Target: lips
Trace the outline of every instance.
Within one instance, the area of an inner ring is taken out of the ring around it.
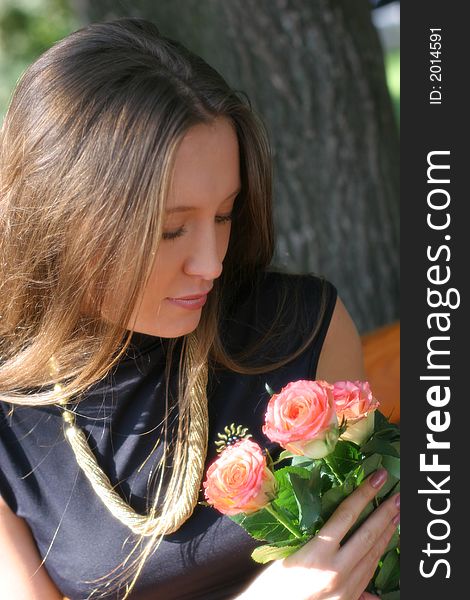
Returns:
[[[197,310],[203,307],[207,300],[207,295],[201,295],[203,296],[198,296],[190,298],[191,299],[185,298],[167,298],[167,301],[172,304],[181,308],[192,310]]]
[[[212,287],[205,291],[201,293],[179,297],[171,297],[168,299],[177,300],[193,300],[200,299],[206,296],[212,289]]]
[[[207,295],[208,292],[200,294],[199,294],[181,297],[172,298],[170,299],[181,300],[192,300],[199,299]]]

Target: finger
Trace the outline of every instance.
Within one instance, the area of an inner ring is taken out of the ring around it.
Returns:
[[[350,576],[347,581],[348,588],[354,592],[350,597],[355,598],[360,597],[361,591],[365,589],[373,576],[377,567],[378,563],[384,552],[397,526],[392,521],[385,529],[375,545],[369,551],[353,568],[349,563]],[[340,566],[338,570],[342,568]]]
[[[367,592],[363,592],[358,599],[359,600],[380,600],[380,598],[378,596],[371,594]]]
[[[338,551],[337,557],[339,568],[344,568],[345,565],[349,565],[356,564],[376,543],[382,536],[386,528],[391,525],[392,534],[397,525],[391,523],[392,519],[399,513],[399,501],[400,495],[397,494],[392,497],[380,505],[366,520],[343,546]]]
[[[383,467],[369,477],[351,494],[342,502],[318,533],[316,539],[339,545],[345,535],[354,524],[364,508],[374,497],[385,482],[388,476],[387,472]]]

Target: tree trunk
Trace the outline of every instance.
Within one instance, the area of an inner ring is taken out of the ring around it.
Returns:
[[[119,2],[96,0],[89,8],[90,21],[127,15],[144,17],[155,22],[163,34],[176,39],[201,56],[221,73],[233,87],[246,92],[270,131],[274,157],[274,197],[277,243],[274,265],[298,272],[312,271],[324,275],[334,283],[360,331],[366,331],[398,318],[399,292],[399,174],[398,131],[386,85],[382,50],[371,20],[368,0],[150,0],[129,2],[127,13]]]

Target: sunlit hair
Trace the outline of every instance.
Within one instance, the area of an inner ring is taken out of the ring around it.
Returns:
[[[215,281],[195,332],[200,355],[190,361],[183,346],[179,358],[178,418],[188,415],[187,395],[200,365],[204,362],[241,373],[260,373],[276,369],[301,354],[317,334],[312,330],[295,353],[281,361],[267,365],[248,366],[255,347],[234,358],[225,350],[219,325],[243,289],[249,289],[270,264],[274,247],[271,195],[272,165],[267,132],[244,93],[232,90],[215,70],[180,44],[161,35],[155,25],[140,19],[122,19],[86,27],[62,39],[30,66],[17,85],[1,131],[0,240],[0,400],[15,405],[47,405],[62,401],[79,402],[88,388],[106,376],[127,350],[133,329],[127,330],[134,308],[138,307],[161,239],[162,219],[177,148],[190,127],[222,117],[230,120],[236,130],[240,151],[241,192],[236,199],[230,241],[221,276]],[[130,592],[146,558],[157,548],[162,538],[153,536],[135,544],[146,542],[141,553],[113,580],[117,586],[133,577],[124,597]],[[113,298],[113,322],[101,317],[105,296]],[[290,336],[276,321],[266,337]],[[176,338],[169,340],[166,390]],[[285,303],[296,301],[282,294],[277,312],[280,323]],[[163,515],[172,499],[164,496],[159,504]],[[171,479],[178,480],[182,467],[177,461]],[[179,439],[176,451],[185,456],[184,439]],[[53,356],[59,372],[52,376],[50,367]],[[286,327],[299,328],[299,322],[290,320]],[[53,391],[58,382],[62,391]]]

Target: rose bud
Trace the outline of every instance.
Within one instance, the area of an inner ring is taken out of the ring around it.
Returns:
[[[340,422],[343,418],[347,419],[346,430],[340,438],[347,441],[351,441],[359,445],[366,441],[372,434],[374,429],[374,412],[380,403],[373,397],[368,381],[339,381],[334,384],[333,391],[337,415]]]
[[[251,513],[260,510],[274,499],[277,489],[277,483],[271,470],[267,467],[266,458],[259,445],[248,439],[243,439],[223,451],[220,456],[208,469],[206,480],[203,484],[206,501],[223,514],[230,515],[241,513]]]
[[[278,443],[287,450],[296,455],[304,455],[312,459],[323,458],[332,452],[338,439],[338,426],[333,395],[333,386],[325,381],[298,380],[287,385],[277,394],[273,394],[268,404],[263,432],[270,440]]]

